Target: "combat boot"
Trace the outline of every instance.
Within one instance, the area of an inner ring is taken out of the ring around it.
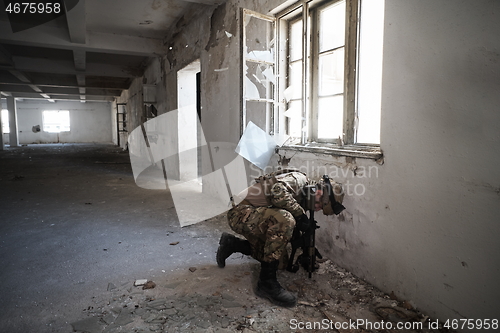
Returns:
[[[278,269],[279,261],[274,261],[270,263],[261,262],[261,270],[257,287],[256,292],[257,296],[261,297],[266,298],[275,304],[280,306],[287,307],[292,307],[296,305],[297,301],[297,297],[293,294],[282,287],[277,280],[276,274]]]
[[[220,268],[225,268],[225,261],[231,254],[236,253],[241,253],[245,255],[251,255],[251,248],[250,243],[246,240],[241,239],[225,232],[221,236],[219,243],[220,244],[217,251],[216,257],[217,263]]]

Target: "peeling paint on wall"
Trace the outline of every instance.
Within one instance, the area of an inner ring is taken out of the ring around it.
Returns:
[[[206,46],[205,45],[205,50],[208,51],[212,48],[218,45],[220,37],[219,37],[221,30],[218,29],[224,28],[224,21],[226,14],[226,3],[218,6],[213,12],[210,19],[210,37],[208,42]]]

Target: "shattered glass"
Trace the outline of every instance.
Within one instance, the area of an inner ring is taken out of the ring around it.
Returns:
[[[265,169],[268,165],[270,159],[274,153],[277,146],[272,136],[269,135],[258,126],[249,121],[235,151],[250,162],[261,169]]]
[[[249,59],[261,62],[265,62],[274,63],[274,49],[275,45],[274,30],[274,26],[273,22],[270,22],[251,15],[246,15],[245,24],[246,40],[245,38],[246,52],[246,58]]]
[[[274,95],[275,76],[274,75],[274,65],[265,64],[261,63],[249,62],[247,61],[245,65],[246,72],[245,81],[245,98],[250,99],[272,99]]]

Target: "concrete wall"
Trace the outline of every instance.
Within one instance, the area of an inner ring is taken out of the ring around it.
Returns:
[[[88,142],[105,143],[112,143],[112,116],[111,103],[104,103],[91,102],[83,103],[75,101],[58,101],[54,103],[46,102],[42,100],[23,100],[16,103],[17,107],[19,144],[44,143],[84,143]],[[70,113],[70,132],[52,133],[44,132],[43,127],[42,112],[46,110],[68,110]],[[36,133],[32,131],[32,126],[40,125],[41,131]],[[6,144],[8,142],[8,136],[4,136]]]
[[[381,146],[384,153],[384,162],[367,159],[305,153],[296,153],[289,165],[304,169],[315,179],[325,173],[346,186],[345,212],[336,217],[317,216],[322,229],[317,233],[319,249],[334,261],[387,292],[393,292],[428,314],[443,320],[454,318],[494,318],[500,306],[498,282],[500,278],[500,245],[496,238],[500,231],[500,182],[498,146],[500,142],[499,84],[500,68],[500,2],[488,0],[469,1],[459,0],[386,0],[382,107]],[[177,108],[177,71],[197,58],[201,60],[202,94],[202,125],[207,142],[225,142],[213,157],[215,162],[231,160],[240,135],[240,75],[240,11],[242,7],[265,13],[279,5],[280,1],[229,0],[226,4],[186,17],[167,38],[171,48],[166,58],[156,61],[149,67],[145,77],[148,83],[155,82],[158,86],[160,114]],[[135,105],[131,110],[139,110],[134,98],[143,82],[136,81],[130,88],[128,100]],[[209,158],[203,158],[204,169],[211,169]],[[290,157],[295,153],[280,151]],[[247,165],[254,174],[259,171]],[[278,155],[272,160],[276,167]]]
[[[375,211],[379,216],[376,229],[381,241],[358,254],[360,259],[366,255],[366,266],[377,282],[440,318],[492,318],[498,315],[500,303],[498,282],[500,278],[500,244],[496,236],[500,231],[500,182],[498,146],[500,142],[500,93],[500,40],[495,32],[500,30],[500,2],[496,1],[407,1],[391,0],[386,5],[381,137],[385,160],[377,194]],[[369,219],[362,224],[372,224]]]
[[[346,186],[345,211],[339,217],[320,218],[321,229],[317,234],[323,251],[337,263],[387,292],[393,291],[399,298],[408,300],[419,309],[441,320],[456,318],[497,318],[500,305],[498,282],[500,278],[500,244],[497,238],[500,231],[500,182],[498,146],[500,142],[499,82],[500,68],[500,42],[495,32],[500,30],[500,3],[486,0],[472,3],[465,1],[413,1],[387,0],[386,4],[385,21],[381,137],[381,147],[384,153],[384,165],[371,160],[298,153],[290,163],[317,177],[326,172]]]

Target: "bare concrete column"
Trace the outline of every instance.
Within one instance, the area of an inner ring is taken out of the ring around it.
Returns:
[[[13,147],[18,147],[19,145],[18,130],[17,115],[16,102],[14,97],[8,96],[7,98],[6,96],[7,102],[7,108],[9,112],[9,117],[10,137],[9,135],[10,142],[10,146]]]
[[[0,151],[5,149],[5,146],[3,138],[3,127],[2,118],[0,115]],[[0,99],[0,112],[2,108],[2,106],[1,97]],[[0,94],[1,96],[1,92]]]

